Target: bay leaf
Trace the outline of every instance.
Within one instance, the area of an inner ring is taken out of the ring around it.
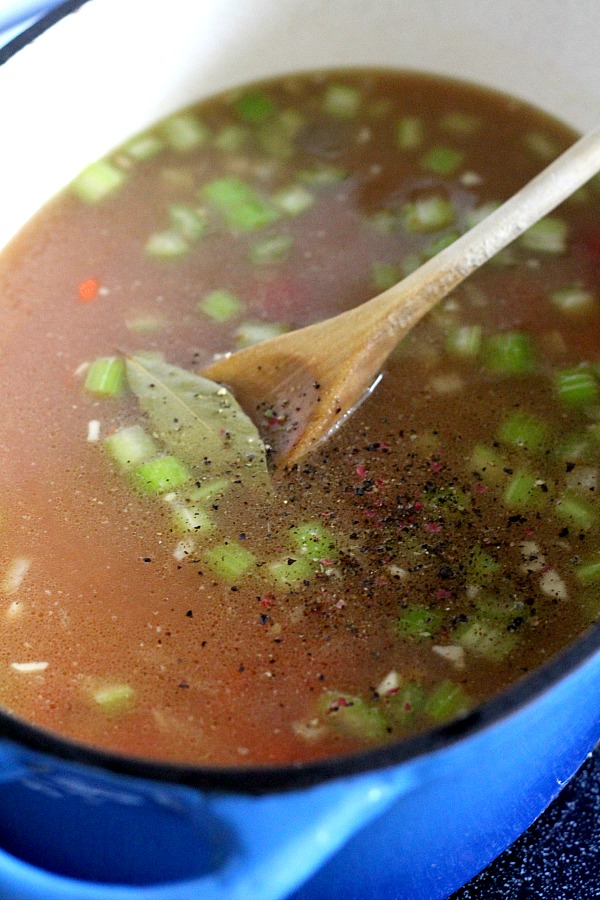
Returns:
[[[215,382],[167,362],[158,354],[126,356],[127,375],[130,386],[150,420],[156,435],[169,451],[192,469],[194,476],[203,481],[225,477],[253,491],[270,487],[265,447],[256,427],[227,389]]]

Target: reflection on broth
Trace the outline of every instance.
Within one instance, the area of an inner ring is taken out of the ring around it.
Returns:
[[[600,310],[597,287],[600,258],[600,200],[592,182],[461,286],[397,348],[376,390],[331,439],[289,471],[269,471],[268,441],[287,427],[282,410],[266,409],[258,430],[223,386],[208,384],[198,374],[216,355],[348,309],[399,280],[518,189],[574,139],[570,131],[525,104],[472,86],[404,72],[337,72],[287,78],[233,92],[176,114],[86,169],[26,227],[4,254],[0,266],[2,304],[0,522],[1,610],[0,701],[8,711],[67,737],[115,751],[202,765],[299,762],[394,740],[459,716],[544,661],[579,634],[599,612]]]

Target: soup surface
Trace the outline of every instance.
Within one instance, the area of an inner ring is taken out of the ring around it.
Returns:
[[[573,140],[572,132],[512,98],[423,75],[382,72],[337,72],[287,78],[230,93],[174,115],[87,169],[24,229],[0,260],[0,453],[0,701],[9,712],[73,739],[120,752],[203,765],[266,764],[308,760],[393,740],[462,714],[541,663],[577,636],[600,611],[600,542],[597,491],[600,450],[600,202],[593,182],[460,287],[397,348],[373,392],[331,438],[289,471],[271,466],[267,445],[286,427],[285,410],[249,410],[258,431],[227,392],[196,377],[215,355],[309,323],[363,302],[435,254],[528,180]]]

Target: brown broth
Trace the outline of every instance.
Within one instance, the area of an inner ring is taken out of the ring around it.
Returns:
[[[377,293],[378,279],[402,272],[432,251],[431,242],[465,228],[469,211],[507,198],[574,138],[570,130],[520,102],[468,85],[403,72],[341,72],[282,79],[261,88],[276,110],[295,110],[301,117],[247,124],[235,104],[243,92],[201,103],[196,110],[210,137],[188,153],[165,148],[152,160],[139,162],[121,148],[109,158],[128,175],[119,191],[90,206],[69,190],[48,205],[18,236],[0,260],[1,347],[0,577],[22,558],[30,564],[20,585],[1,594],[0,700],[7,710],[65,736],[115,751],[190,763],[217,765],[298,762],[351,750],[430,727],[491,696],[571,642],[599,613],[598,590],[577,572],[600,551],[595,483],[600,459],[599,402],[570,407],[558,398],[555,373],[587,364],[593,384],[598,384],[600,309],[597,290],[600,255],[599,202],[591,185],[555,213],[568,229],[564,251],[531,250],[521,242],[470,279],[399,346],[374,392],[330,440],[290,472],[275,472],[276,494],[266,503],[232,493],[208,508],[218,528],[175,558],[174,548],[182,546],[167,503],[136,492],[99,443],[86,441],[88,421],[99,420],[102,438],[124,425],[146,421],[133,395],[101,400],[85,393],[83,363],[124,351],[160,350],[173,364],[196,371],[236,343],[236,330],[246,321],[275,322],[294,328],[349,308]],[[290,184],[301,184],[313,205],[262,228],[235,235],[202,197],[203,185],[224,175],[240,177],[269,199]],[[271,560],[293,556],[289,529],[315,520],[329,531],[336,548],[298,585],[283,587],[268,574]],[[155,259],[143,251],[151,234],[166,228],[172,203],[207,207],[209,230],[180,259]],[[452,200],[456,218],[445,227],[417,233],[401,226],[406,203],[433,195]],[[530,372],[497,373],[490,362],[495,334],[527,333],[534,348]],[[220,580],[206,561],[206,549],[225,539],[252,550],[259,564],[238,580]],[[517,409],[547,425],[542,449],[516,448],[499,435],[504,421]],[[229,322],[217,324],[197,308],[201,297],[216,288],[234,292],[244,306]],[[465,154],[455,173],[437,175],[422,164],[428,149],[441,145]],[[283,235],[293,239],[284,258],[256,266],[247,258],[258,241]],[[360,91],[357,114],[322,112],[329,84]],[[469,357],[448,350],[456,327],[479,326],[482,348]],[[510,482],[520,471],[536,476],[534,505],[507,501]],[[550,294],[571,286],[590,293],[588,308],[567,313]],[[398,148],[398,121],[418,116],[424,141],[408,149]],[[244,151],[223,150],[218,139],[232,125],[246,129]],[[96,702],[93,691],[116,683],[132,691],[113,706]],[[500,455],[504,464],[490,475],[472,455],[478,444]],[[345,176],[319,188],[296,174],[317,169]],[[82,304],[77,287],[89,278],[99,282],[99,296]],[[427,608],[431,621],[417,628],[405,625],[417,606]],[[585,448],[561,450],[562,443],[582,434]],[[584,509],[566,515],[565,495]],[[48,664],[33,671],[18,670],[28,661]]]

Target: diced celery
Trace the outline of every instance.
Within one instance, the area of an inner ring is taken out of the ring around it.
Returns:
[[[203,193],[206,198],[225,218],[230,227],[239,231],[249,231],[260,228],[277,220],[280,216],[280,212],[272,205],[265,200],[249,185],[235,176],[231,176],[213,180],[204,186]]]
[[[91,205],[98,203],[121,187],[127,177],[125,172],[106,159],[102,159],[95,162],[86,167],[71,183],[70,188],[82,201]]]
[[[214,140],[215,146],[228,153],[236,153],[242,150],[246,145],[250,136],[248,129],[240,125],[232,125],[224,127]]]
[[[132,472],[135,484],[146,493],[153,494],[158,494],[177,490],[191,480],[191,474],[185,465],[172,455],[164,455],[142,463]]]
[[[529,132],[524,136],[523,140],[525,147],[533,153],[537,157],[545,162],[549,162],[559,154],[559,148],[554,139],[542,132]]]
[[[92,688],[92,696],[94,701],[106,712],[112,714],[124,712],[130,708],[135,695],[134,689],[129,685],[125,683],[109,683]]]
[[[203,536],[213,530],[215,526],[213,519],[208,511],[197,504],[192,505],[176,500],[171,503],[171,507],[174,524],[180,531],[188,533],[199,533]]]
[[[160,126],[160,131],[167,142],[173,150],[183,153],[201,145],[208,139],[208,130],[202,121],[192,112],[183,112],[165,119]]]
[[[198,308],[216,322],[223,323],[238,315],[243,308],[242,302],[235,294],[228,290],[224,289],[219,289],[207,292],[198,304]]]
[[[135,317],[126,319],[125,324],[128,329],[135,333],[154,333],[164,331],[167,326],[166,320],[160,315],[149,313],[146,315],[142,314]]]
[[[204,556],[207,562],[216,574],[226,582],[235,582],[247,574],[256,564],[256,558],[250,550],[240,544],[229,541],[225,542],[207,550]]]
[[[152,234],[148,240],[145,247],[145,253],[149,256],[159,259],[172,259],[179,258],[185,255],[189,252],[189,243],[179,232],[174,229],[170,229]]]
[[[414,681],[410,681],[400,685],[398,691],[386,699],[386,710],[392,721],[396,724],[402,726],[407,726],[413,723],[419,716],[422,712],[424,707],[426,696],[424,689],[420,684]]]
[[[399,282],[401,278],[401,272],[396,266],[389,264],[374,262],[371,267],[372,277],[372,281],[375,289],[382,291],[387,289],[393,286]]]
[[[541,452],[548,448],[549,442],[549,431],[546,423],[528,414],[518,410],[509,414],[501,424],[498,434],[499,439],[504,443],[534,452]]]
[[[438,632],[443,622],[444,616],[442,610],[422,605],[414,605],[406,610],[399,618],[396,625],[398,633],[406,637],[423,639],[424,638],[429,638],[434,634]]]
[[[122,428],[104,439],[104,444],[114,461],[122,468],[126,470],[134,469],[139,465],[157,456],[159,449],[153,438],[149,435],[141,425],[136,424]]]
[[[219,478],[205,481],[201,483],[196,483],[194,487],[186,490],[183,500],[189,504],[207,503],[212,500],[221,496],[228,490],[231,485],[231,481],[227,478]]]
[[[280,128],[290,137],[294,138],[306,124],[306,117],[300,110],[293,107],[289,107],[280,112],[277,120]]]
[[[359,90],[355,87],[349,85],[339,84],[330,84],[327,88],[323,100],[323,111],[328,114],[336,117],[346,119],[356,117],[361,103],[361,95]]]
[[[421,197],[403,207],[402,222],[406,231],[427,233],[439,230],[450,225],[454,221],[455,215],[454,208],[450,200],[440,195],[431,195]]]
[[[582,432],[569,435],[558,444],[555,449],[555,454],[557,458],[565,462],[578,463],[594,461],[595,453],[595,442],[591,432]]]
[[[333,535],[318,521],[310,521],[290,529],[291,541],[299,553],[318,563],[325,560],[334,560],[338,558],[339,554]]]
[[[444,722],[468,711],[472,703],[462,686],[450,680],[444,680],[435,687],[427,698],[425,705],[424,712],[438,722]]]
[[[192,241],[198,240],[206,234],[207,228],[207,216],[204,210],[195,208],[185,203],[174,203],[169,208],[169,216],[172,226],[185,240]]]
[[[525,470],[518,470],[511,478],[504,492],[504,500],[507,506],[511,508],[520,508],[525,509],[536,508],[540,503],[543,497],[542,488],[543,483],[536,476]]]
[[[470,621],[466,627],[458,629],[454,634],[455,640],[467,651],[476,656],[482,657],[490,661],[498,662],[506,658],[513,650],[518,640],[517,634],[494,626],[486,621]]]
[[[477,116],[461,111],[454,111],[443,115],[440,120],[439,124],[441,128],[461,135],[469,135],[473,134],[479,129],[481,122]]]
[[[486,366],[492,373],[506,375],[515,375],[528,374],[534,370],[534,351],[530,336],[520,332],[502,332],[488,338],[484,343],[484,358]]]
[[[560,399],[565,405],[573,407],[583,407],[598,403],[600,396],[597,382],[592,373],[588,369],[579,368],[559,371],[556,375],[556,385]]]
[[[505,482],[507,477],[506,470],[508,464],[506,460],[496,451],[492,448],[479,444],[474,447],[470,460],[469,467],[471,472],[479,475],[486,484],[497,486]]]
[[[276,109],[275,105],[267,93],[261,90],[252,90],[236,98],[233,104],[234,109],[239,118],[248,123],[254,125],[259,125],[271,118],[275,113]]]
[[[593,310],[595,306],[595,298],[591,291],[585,289],[577,286],[571,286],[556,290],[550,294],[550,299],[555,307],[565,314],[574,316],[587,314]]]
[[[389,727],[384,714],[379,706],[368,703],[360,697],[345,693],[329,691],[324,694],[319,704],[321,716],[327,724],[343,735],[368,742],[381,740],[387,736]]]
[[[600,584],[600,553],[596,553],[595,555],[583,561],[575,566],[575,574],[579,581],[586,585],[593,585]]]
[[[569,522],[576,527],[584,530],[588,530],[598,521],[598,510],[594,505],[582,497],[572,491],[566,490],[563,494],[557,501],[554,508],[557,516],[561,519]]]
[[[127,385],[125,360],[119,357],[100,357],[93,362],[88,370],[84,386],[87,391],[99,397],[113,397],[122,393]]]
[[[478,325],[458,325],[449,327],[446,337],[445,347],[447,352],[451,355],[461,358],[470,359],[477,357],[480,351],[482,342],[482,327]]]
[[[159,136],[151,132],[147,132],[138,135],[131,139],[123,148],[123,149],[128,156],[136,161],[146,161],[155,157],[164,147],[164,143]]]
[[[318,569],[318,566],[309,558],[305,556],[286,556],[269,564],[268,570],[271,576],[278,584],[293,587],[298,585],[304,581],[310,580]]]
[[[554,254],[561,254],[565,252],[568,229],[565,221],[559,218],[549,216],[542,219],[528,229],[519,239],[520,243],[528,250]]]
[[[304,184],[316,189],[322,189],[338,185],[349,176],[346,170],[334,165],[320,165],[313,168],[301,171],[297,173],[298,180]]]
[[[301,185],[291,185],[277,192],[273,197],[273,201],[278,208],[287,215],[297,216],[314,206],[315,198],[311,192]]]
[[[290,235],[284,234],[278,234],[266,238],[252,245],[249,250],[248,255],[249,259],[253,265],[260,266],[273,265],[284,261],[287,257],[293,246],[293,239]]]
[[[390,210],[379,210],[366,219],[366,223],[377,232],[384,235],[388,235],[398,230],[400,224],[400,220],[398,214]]]
[[[290,330],[288,326],[282,323],[267,322],[255,321],[248,321],[242,323],[236,330],[234,335],[236,344],[240,347],[249,346],[280,335],[285,333]]]
[[[464,153],[453,148],[441,146],[432,147],[421,159],[421,163],[422,167],[438,175],[447,176],[454,174],[462,165],[464,158]]]
[[[404,150],[411,150],[416,149],[422,145],[424,138],[424,124],[421,118],[414,116],[407,116],[398,121],[396,128],[396,144],[399,149]]]
[[[486,581],[500,571],[501,567],[498,561],[478,544],[475,544],[470,553],[467,569],[467,578],[468,582],[477,582]]]

